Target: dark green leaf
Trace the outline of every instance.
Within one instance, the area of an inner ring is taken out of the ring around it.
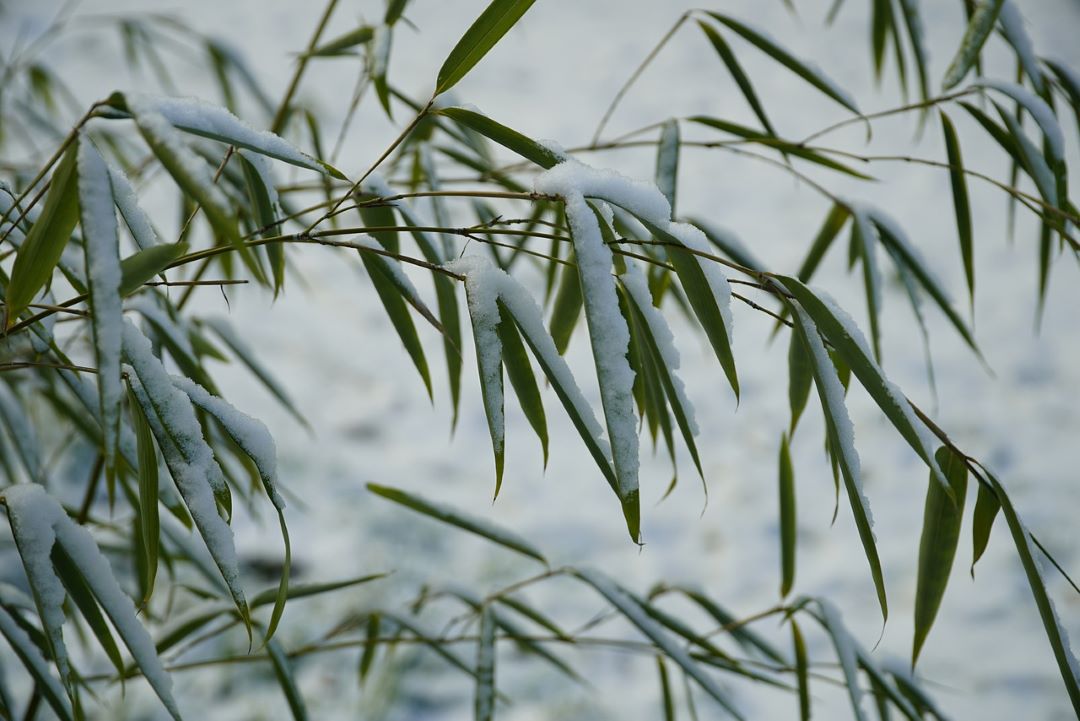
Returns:
[[[548,433],[545,412],[535,376],[516,325],[505,306],[499,305],[501,319],[497,329],[502,348],[502,358],[508,377],[520,403],[522,410],[541,443],[545,468],[548,460]]]
[[[811,717],[811,699],[809,685],[809,664],[805,642],[800,629],[795,619],[791,617],[790,622],[792,630],[793,653],[795,661],[796,675],[798,680],[800,717],[801,721],[808,721]]]
[[[711,26],[706,23],[698,21],[699,26],[705,34],[736,82],[745,98],[769,135],[775,136],[776,132],[770,122],[749,78],[744,71],[727,43],[720,34]]]
[[[122,297],[129,296],[157,275],[170,267],[173,262],[185,254],[188,248],[188,243],[172,243],[155,245],[139,251],[121,261],[121,276],[120,293]]]
[[[983,0],[978,5],[969,20],[967,28],[956,53],[948,68],[942,81],[943,90],[948,90],[958,84],[976,62],[983,46],[992,31],[1005,0]]]
[[[276,640],[270,640],[266,645],[268,655],[275,675],[288,704],[293,718],[297,721],[306,721],[308,717],[305,703],[294,678],[290,659]]]
[[[493,542],[546,564],[546,559],[532,544],[515,533],[495,525],[483,519],[477,518],[443,505],[433,503],[407,492],[368,482],[367,487],[372,493],[422,514],[481,536]]]
[[[786,597],[790,591],[795,579],[797,530],[796,519],[796,498],[794,484],[794,474],[787,435],[782,435],[779,456],[779,510],[781,545],[781,561],[782,577],[780,591],[781,597]]]
[[[963,162],[958,138],[952,122],[945,113],[941,111],[941,118],[950,172],[950,176],[960,247],[971,303],[974,303],[974,286],[973,241],[971,213]]]
[[[449,107],[436,110],[435,114],[445,116],[479,133],[528,160],[546,169],[552,167],[565,159],[562,155],[553,151],[528,137],[477,112],[459,107]]]
[[[985,552],[993,525],[1000,509],[1000,504],[995,493],[987,486],[979,484],[976,503],[973,514],[972,532],[973,544],[973,553],[970,573],[974,579],[974,566]]]
[[[655,178],[657,187],[668,201],[673,218],[675,214],[675,203],[677,187],[680,145],[680,135],[678,121],[672,118],[663,124],[658,145]]]
[[[139,502],[138,513],[141,533],[139,537],[143,545],[143,566],[145,573],[142,584],[144,594],[143,605],[151,598],[154,587],[158,565],[160,528],[158,507],[159,493],[158,458],[150,426],[142,409],[129,386],[129,412],[137,446]]]
[[[439,95],[452,87],[464,77],[505,34],[533,4],[534,0],[493,0],[465,33],[452,50],[440,69],[437,78],[435,95]]]
[[[362,25],[331,40],[304,54],[313,57],[331,57],[345,55],[353,55],[350,51],[359,46],[369,43],[374,35],[374,28],[368,25]]]
[[[53,174],[42,212],[19,247],[6,290],[5,327],[10,326],[29,305],[50,279],[66,245],[71,236],[79,217],[79,203],[76,167],[77,143],[73,143],[65,153]]]
[[[789,435],[793,435],[799,419],[806,406],[813,383],[813,374],[811,362],[804,345],[800,342],[797,334],[793,333],[790,340],[788,356],[788,368],[789,372],[788,391],[791,418],[789,430]]]
[[[914,666],[939,609],[951,571],[959,537],[967,484],[967,469],[963,459],[943,445],[936,453],[938,463],[952,487],[953,499],[947,496],[931,476],[926,498],[922,533],[920,543],[914,616],[915,620],[912,660]]]

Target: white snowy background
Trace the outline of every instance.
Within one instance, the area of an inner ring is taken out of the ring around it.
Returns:
[[[288,513],[298,580],[322,580],[394,569],[392,579],[354,593],[290,605],[280,638],[286,648],[318,638],[348,610],[401,605],[422,585],[491,588],[539,570],[501,550],[405,512],[366,493],[365,481],[407,488],[499,521],[536,542],[553,562],[597,566],[641,592],[656,582],[698,584],[738,614],[761,610],[776,602],[779,579],[775,452],[787,418],[785,337],[769,345],[770,319],[736,303],[734,348],[744,389],[739,409],[703,338],[675,322],[684,379],[696,404],[709,496],[707,508],[687,457],[676,493],[656,506],[671,476],[665,458],[643,459],[643,550],[628,542],[619,509],[550,391],[544,393],[552,434],[552,461],[543,473],[538,445],[513,402],[507,404],[507,472],[501,496],[493,507],[490,450],[474,365],[466,366],[461,420],[453,438],[438,339],[424,330],[437,392],[433,408],[366,279],[334,251],[305,247],[290,255],[299,273],[279,300],[255,289],[203,294],[192,311],[227,315],[282,380],[314,428],[303,430],[240,368],[216,366],[214,376],[234,404],[268,423],[278,443],[283,484],[294,494]],[[1022,215],[1012,242],[1006,237],[1006,195],[973,181],[977,279],[976,334],[995,375],[988,375],[934,309],[928,307],[940,402],[935,416],[961,446],[996,469],[1031,528],[1070,570],[1075,571],[1080,369],[1078,273],[1071,260],[1056,264],[1041,333],[1034,333],[1037,227]],[[587,143],[606,103],[648,50],[689,2],[541,0],[454,92],[514,129],[569,146]],[[974,582],[970,577],[970,528],[966,522],[950,587],[920,661],[944,710],[957,719],[1069,718],[1072,712],[1011,541],[1000,518]],[[735,231],[772,269],[794,271],[829,204],[781,171],[724,153],[686,149],[679,169],[679,213],[708,218]],[[909,658],[916,559],[927,473],[863,392],[848,397],[889,592],[891,615],[874,656]],[[833,481],[821,448],[821,418],[813,399],[793,445],[799,503],[798,592],[832,597],[858,639],[871,647],[881,632],[880,613],[846,500],[832,528]],[[498,711],[501,719],[654,719],[662,713],[653,659],[584,649],[563,654],[596,688],[576,688],[536,662],[500,651],[499,682],[516,702]],[[360,693],[354,650],[300,663],[297,674],[314,718],[464,719],[472,710],[469,678],[405,653],[405,680],[385,672]],[[273,3],[257,0],[176,3],[97,0],[82,3],[80,13],[168,11],[240,48],[274,98],[280,97],[321,8],[318,3]],[[870,111],[900,104],[891,65],[879,90],[868,63],[868,2],[849,1],[831,29],[821,24],[828,2],[800,1],[798,18],[771,0],[738,0],[717,6],[766,28],[798,55],[815,60]],[[733,82],[699,30],[687,25],[648,70],[611,121],[609,136],[655,121],[700,113],[756,124]],[[869,168],[881,181],[870,185],[829,176],[829,187],[882,206],[901,222],[962,305],[964,294],[947,173],[884,162]],[[414,96],[427,96],[445,54],[486,3],[481,0],[414,0],[406,14],[420,30],[397,29],[391,63],[391,80]],[[267,666],[242,665],[175,675],[181,707],[189,718],[284,719],[289,712]],[[843,110],[744,43],[733,43],[781,135],[797,139],[846,116]],[[86,22],[45,58],[89,102],[117,88],[146,87],[146,79],[123,65],[117,38]],[[890,281],[883,314],[885,371],[921,405],[933,409],[917,327],[896,283]],[[859,152],[944,157],[936,122],[917,138],[914,115],[877,122],[869,146],[859,125],[823,138],[822,143]],[[1020,4],[1039,51],[1080,68],[1080,4],[1072,0],[1031,0]],[[355,62],[331,59],[313,64],[300,91],[332,133],[340,124],[354,80]],[[351,175],[362,172],[398,133],[368,95],[336,163]],[[941,77],[962,28],[962,3],[924,2],[933,83]],[[585,587],[560,581],[535,588],[528,597],[574,627],[604,608]],[[275,560],[281,551],[269,507],[259,521],[240,515],[235,524],[242,557]],[[798,712],[795,697],[737,682],[731,690],[749,718],[791,718]],[[859,278],[845,276],[842,244],[833,250],[818,278],[865,325]],[[15,1],[0,16],[3,41],[44,28],[56,4]],[[957,111],[967,164],[1005,178],[1006,159]],[[653,152],[638,149],[585,157],[643,179],[653,176]],[[326,37],[382,16],[380,2],[342,2]],[[1080,636],[1080,599],[1053,573],[1046,574],[1066,628]],[[844,693],[817,683],[815,717],[846,718],[850,712]],[[583,334],[571,343],[570,359],[590,400],[599,404]],[[180,64],[182,92],[218,99],[208,74]],[[151,696],[130,683],[125,706],[133,719],[162,713]],[[1006,79],[1015,72],[1006,54],[989,61],[988,72]],[[121,715],[119,689],[107,693],[103,719]],[[786,644],[786,631],[765,620],[759,630]],[[1077,162],[1075,125],[1065,125],[1071,162]],[[811,652],[828,658],[828,641],[814,633]],[[383,717],[380,698],[393,691],[396,706]],[[704,718],[719,713],[698,695]]]

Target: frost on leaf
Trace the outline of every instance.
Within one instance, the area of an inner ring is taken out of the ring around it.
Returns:
[[[121,588],[109,564],[88,531],[71,520],[62,506],[38,484],[19,484],[4,490],[4,498],[13,535],[58,669],[65,682],[70,683],[71,670],[61,630],[64,619],[63,605],[66,594],[64,585],[53,566],[52,554],[57,543],[68,554],[97,601],[128,648],[135,662],[173,718],[181,718],[171,692],[172,684],[159,659],[150,635],[137,619],[134,604]]]

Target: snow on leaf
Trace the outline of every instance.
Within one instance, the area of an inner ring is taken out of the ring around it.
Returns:
[[[81,573],[95,598],[128,648],[136,664],[173,718],[180,719],[179,712],[171,692],[172,684],[158,657],[151,637],[137,619],[134,604],[121,588],[108,562],[87,530],[74,522],[59,503],[38,484],[20,484],[5,490],[4,497],[14,537],[63,678],[67,678],[70,671],[61,631],[64,615],[62,607],[65,596],[64,587],[53,566],[51,556],[55,544],[59,543]]]
[[[89,285],[94,345],[96,359],[105,465],[108,473],[113,473],[119,433],[120,407],[123,390],[120,373],[122,322],[122,303],[120,293],[121,275],[117,218],[109,170],[104,159],[86,135],[80,137],[77,157],[80,216],[85,249],[86,277]]]

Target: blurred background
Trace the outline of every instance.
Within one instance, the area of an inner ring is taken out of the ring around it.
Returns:
[[[406,604],[423,586],[493,588],[537,570],[502,550],[382,504],[363,489],[368,480],[408,489],[499,521],[533,540],[552,560],[600,567],[640,592],[659,582],[700,585],[740,615],[777,602],[779,563],[775,456],[787,419],[786,337],[770,344],[771,320],[737,304],[734,348],[744,388],[738,407],[704,340],[672,314],[687,389],[697,409],[709,502],[684,457],[679,487],[660,504],[672,472],[664,455],[642,459],[643,550],[628,542],[618,508],[548,390],[552,453],[547,470],[524,418],[508,403],[506,480],[494,506],[489,442],[471,357],[467,361],[461,418],[453,436],[444,378],[437,370],[434,405],[428,399],[366,278],[334,251],[306,247],[290,254],[298,272],[281,298],[253,288],[199,294],[194,313],[227,315],[283,382],[313,427],[306,432],[240,369],[218,366],[214,376],[233,404],[268,423],[277,441],[284,482],[295,496],[288,511],[297,580],[323,580],[393,569],[392,578],[364,589],[290,605],[279,637],[286,648],[319,637],[345,613],[368,604]],[[1041,331],[1035,333],[1037,223],[1021,211],[1012,239],[1006,228],[1007,196],[988,185],[972,183],[978,287],[973,327],[994,375],[988,374],[934,308],[927,308],[938,398],[928,385],[920,333],[896,278],[889,277],[883,314],[885,370],[965,448],[989,463],[1002,478],[1027,522],[1069,571],[1076,571],[1077,466],[1080,278],[1069,259],[1055,265]],[[793,449],[800,516],[797,592],[833,598],[855,634],[878,657],[909,658],[916,563],[927,474],[860,388],[848,396],[893,611],[884,630],[853,522],[843,508],[832,527],[833,488],[817,410],[808,411]],[[617,89],[689,3],[639,0],[541,0],[453,93],[511,128],[570,147],[587,143]],[[973,582],[969,528],[965,523],[950,588],[919,663],[943,709],[957,719],[1070,718],[1070,707],[1019,563],[1000,520]],[[256,0],[167,2],[83,0],[69,29],[41,57],[87,103],[118,89],[162,89],[152,78],[126,64],[116,34],[102,16],[166,12],[239,51],[276,105],[322,10],[319,4]],[[687,148],[681,157],[678,210],[732,229],[772,270],[795,271],[830,203],[780,170],[726,153]],[[296,671],[314,718],[451,719],[470,714],[472,681],[418,653],[404,652],[360,692],[354,651],[304,660]],[[499,712],[502,719],[655,719],[662,714],[654,661],[648,658],[580,648],[565,656],[595,687],[576,687],[541,664],[506,653],[499,670],[500,687],[516,701]],[[823,22],[831,2],[797,0],[794,15],[777,0],[727,0],[714,7],[763,27],[798,56],[814,60],[869,112],[903,104],[891,65],[876,87],[869,52],[869,2],[847,2],[831,27]],[[701,113],[756,126],[755,118],[702,33],[688,24],[671,41],[615,112],[605,138],[665,119]],[[897,162],[872,165],[875,184],[827,176],[830,190],[883,207],[902,224],[962,307],[965,295],[947,173]],[[414,0],[393,40],[391,81],[415,98],[429,96],[439,64],[486,2]],[[177,694],[189,718],[276,719],[288,716],[268,666],[238,665],[176,674]],[[846,113],[746,43],[732,43],[781,135],[796,140],[846,117]],[[876,121],[871,142],[860,124],[828,135],[821,144],[869,154],[944,157],[936,120],[919,134],[917,113]],[[1080,68],[1080,4],[1070,0],[1029,0],[1020,4],[1038,52]],[[334,132],[344,120],[361,61],[344,58],[313,63],[298,94]],[[333,162],[352,177],[366,169],[409,120],[402,109],[392,125],[369,93]],[[923,2],[933,85],[937,84],[965,26],[962,2]],[[0,5],[0,36],[5,54],[47,28],[60,4],[9,0]],[[573,628],[604,609],[601,600],[556,582],[536,588],[529,597]],[[273,519],[239,515],[234,523],[253,578],[280,555]],[[1005,179],[1008,161],[962,113],[954,113],[969,167]],[[816,279],[865,325],[862,290],[837,250]],[[796,697],[739,683],[731,690],[750,718],[794,718]],[[175,61],[176,93],[220,100],[220,91],[205,68],[165,49]],[[651,179],[656,157],[648,148],[582,155],[583,161]],[[381,1],[341,1],[325,38],[383,16]],[[1046,576],[1066,628],[1080,635],[1080,598],[1055,574]],[[130,687],[125,704],[110,690],[114,718],[151,718],[157,707]],[[817,684],[816,718],[848,718],[844,691]],[[590,399],[598,402],[584,338],[570,345],[570,361]],[[1015,72],[1009,53],[989,53],[986,74],[1009,80]],[[1069,162],[1076,162],[1077,127],[1068,125]],[[263,128],[263,112],[250,101],[246,120]],[[811,654],[830,655],[827,638],[814,636]],[[786,631],[765,620],[761,633],[784,640]]]

